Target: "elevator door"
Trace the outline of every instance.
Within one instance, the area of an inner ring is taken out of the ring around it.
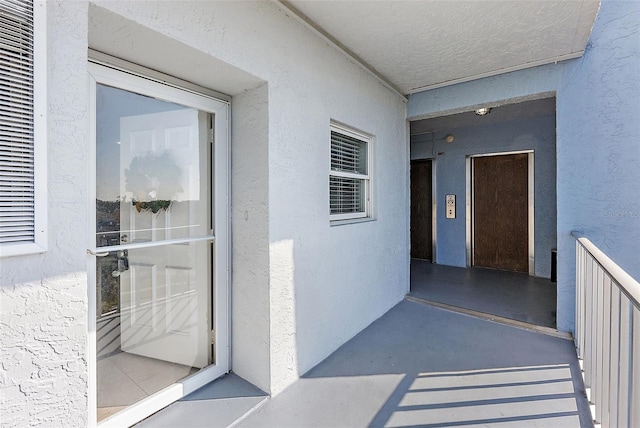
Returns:
[[[520,272],[529,272],[528,241],[528,153],[503,155],[473,158],[473,265]]]

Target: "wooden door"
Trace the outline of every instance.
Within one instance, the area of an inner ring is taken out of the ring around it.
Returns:
[[[520,272],[529,272],[528,233],[528,153],[523,154],[503,155],[473,158],[473,265]]]
[[[421,259],[432,260],[432,160],[411,161],[411,230],[410,234],[411,242],[411,257]]]

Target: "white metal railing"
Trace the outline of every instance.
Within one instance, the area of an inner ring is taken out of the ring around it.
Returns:
[[[575,342],[583,373],[584,382],[595,423],[607,427],[640,427],[640,284],[614,262],[585,237],[576,231],[571,233],[577,239],[576,248],[576,327]]]

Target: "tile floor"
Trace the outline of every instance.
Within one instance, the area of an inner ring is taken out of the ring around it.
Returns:
[[[160,390],[193,373],[199,369],[122,352],[98,360],[98,421],[104,419],[130,405],[147,397]]]

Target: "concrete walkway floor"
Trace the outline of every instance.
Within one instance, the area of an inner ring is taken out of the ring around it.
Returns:
[[[588,427],[592,425],[574,347],[571,341],[504,325],[404,300],[276,397],[264,401],[231,425],[239,427],[418,427],[496,426],[501,427]],[[210,427],[227,425],[228,419],[222,425],[206,401],[197,401],[179,420],[173,419],[180,427]],[[170,422],[165,413],[171,406],[146,421],[145,426],[165,426],[162,421]]]
[[[526,274],[481,268],[462,268],[433,264],[429,261],[411,259],[411,296],[486,313],[550,328],[556,328],[557,286],[548,279],[530,276]]]

